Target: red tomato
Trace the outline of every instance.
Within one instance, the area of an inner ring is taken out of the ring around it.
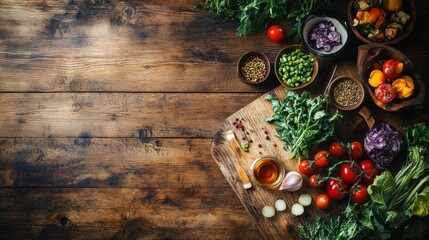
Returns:
[[[274,25],[270,27],[267,32],[268,38],[272,41],[278,43],[283,41],[285,36],[285,32],[282,27],[281,27],[277,25]]]
[[[337,157],[341,157],[345,152],[345,150],[341,143],[337,141],[333,141],[329,146],[329,152],[332,156]]]
[[[311,176],[310,176],[309,180],[309,184],[315,188],[317,189],[321,189],[323,187],[324,183],[325,182],[320,182],[321,178],[322,178],[320,174],[315,174]]]
[[[374,181],[374,180],[379,174],[379,172],[375,167],[372,161],[370,160],[365,160],[361,162],[360,163],[359,165],[364,174],[362,178],[362,182],[367,185],[371,185]]]
[[[307,160],[301,160],[301,161],[298,168],[301,173],[305,175],[310,175],[314,173],[316,168],[315,168],[314,164],[312,164]]]
[[[336,180],[337,179],[331,179],[328,183],[327,191],[327,195],[332,199],[336,200],[340,200],[344,198],[346,196],[348,189],[347,185],[344,182]]]
[[[328,156],[329,152],[325,150],[321,150],[314,155],[315,165],[320,168],[325,168],[329,165],[329,161]]]
[[[356,187],[351,189],[351,201],[354,203],[364,203],[368,201],[369,199],[369,195],[367,191],[367,187],[366,186],[362,184],[358,184]]]
[[[342,164],[340,168],[340,176],[343,181],[348,184],[351,185],[355,184],[359,179],[359,176],[361,172],[359,166],[355,163],[350,162],[346,162]]]
[[[364,149],[361,143],[354,141],[356,142],[352,142],[350,148],[351,148],[350,157],[353,159],[357,159],[361,158],[364,152]]]
[[[317,196],[316,201],[316,206],[320,209],[327,209],[329,207],[330,203],[330,199],[328,195],[326,194],[321,194]]]
[[[394,80],[398,78],[402,72],[403,70],[403,63],[397,61],[393,59],[390,59],[384,63],[382,67],[385,77],[391,80]]]
[[[388,103],[394,99],[396,95],[397,91],[397,89],[390,84],[388,83],[384,83],[380,85],[375,89],[374,94],[377,100],[378,100],[383,103]]]

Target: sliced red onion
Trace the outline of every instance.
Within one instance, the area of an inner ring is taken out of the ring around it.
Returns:
[[[325,20],[318,23],[317,26],[310,31],[309,38],[310,38],[309,45],[313,48],[320,50],[322,49],[327,52],[330,52],[334,46],[342,44],[341,43],[341,35],[336,29],[334,25],[331,21]]]

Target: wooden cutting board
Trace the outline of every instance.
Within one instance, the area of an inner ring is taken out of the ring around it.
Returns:
[[[239,172],[243,170],[247,173],[253,160],[263,155],[273,155],[278,157],[284,164],[286,171],[297,171],[298,164],[297,160],[287,160],[288,152],[283,149],[284,143],[275,136],[276,125],[264,122],[264,118],[273,114],[271,102],[264,99],[267,94],[275,94],[281,99],[285,97],[284,88],[280,86],[265,94],[232,115],[226,119],[213,141],[211,149],[211,153],[225,177],[241,201],[265,239],[299,239],[297,225],[310,220],[314,220],[316,216],[330,217],[339,212],[333,209],[339,209],[337,205],[331,206],[331,211],[324,211],[317,209],[314,203],[316,197],[318,193],[315,189],[308,185],[308,178],[304,176],[304,183],[302,188],[295,192],[288,192],[276,190],[268,190],[253,184],[251,189],[244,189],[243,182],[239,176]],[[304,214],[298,217],[291,214],[291,206],[298,201],[299,194],[308,193],[312,195],[313,203],[309,206],[305,208]],[[282,212],[276,212],[276,215],[272,218],[267,219],[262,216],[262,208],[267,205],[274,206],[276,199],[282,199],[286,201],[287,205],[287,209]],[[248,152],[232,147],[230,141],[227,140],[226,135],[228,131],[233,131],[239,143],[249,143]],[[235,127],[233,123],[241,121],[243,129]]]

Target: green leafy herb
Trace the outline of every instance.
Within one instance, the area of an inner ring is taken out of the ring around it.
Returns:
[[[250,151],[248,150],[249,144],[247,143],[243,143],[241,146],[242,150],[246,152]]]
[[[311,98],[309,92],[305,91],[300,95],[293,91],[286,90],[287,96],[281,101],[272,95],[267,95],[266,99],[271,101],[274,112],[274,116],[265,118],[265,121],[276,124],[279,127],[276,129],[277,137],[286,143],[284,148],[290,152],[289,159],[300,157],[308,158],[308,149],[312,146],[322,143],[334,134],[334,121],[342,117],[338,112],[330,116],[328,110],[328,99],[327,95]]]
[[[222,17],[226,20],[239,20],[240,24],[237,30],[237,35],[242,36],[250,32],[255,32],[264,27],[269,20],[273,20],[286,19],[288,24],[292,29],[291,35],[296,36],[299,31],[302,19],[312,10],[319,7],[326,7],[330,2],[330,0],[205,0],[207,11]]]

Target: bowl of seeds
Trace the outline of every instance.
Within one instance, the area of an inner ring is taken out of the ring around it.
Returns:
[[[266,81],[270,73],[270,62],[267,56],[260,52],[254,51],[250,51],[243,54],[239,59],[237,66],[237,72],[240,79],[245,83],[255,85],[260,84]]]
[[[318,61],[317,57],[304,48],[298,44],[296,44],[287,46],[278,52],[275,62],[275,74],[278,80],[286,89],[291,90],[295,90],[303,88],[311,84],[315,79],[317,75],[319,67]]]
[[[363,103],[365,95],[365,91],[363,86],[361,82],[354,78],[346,76],[342,76],[335,79],[331,82],[328,88],[328,94],[330,102],[337,108],[343,110],[355,110]]]

